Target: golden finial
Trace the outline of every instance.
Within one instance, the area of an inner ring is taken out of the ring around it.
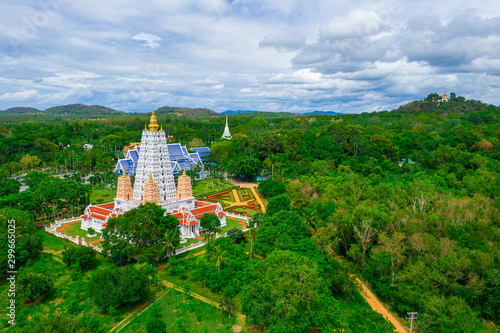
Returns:
[[[150,123],[149,126],[150,132],[157,132],[158,130],[159,125],[158,127],[157,121],[154,110],[154,103],[153,105],[153,109],[152,114],[150,119]]]
[[[161,127],[160,132],[163,132],[162,125],[161,123]]]
[[[145,122],[145,127],[144,131],[147,131],[146,124]]]
[[[124,171],[122,177],[123,178],[127,178],[127,177],[126,175]]]
[[[152,184],[153,180],[152,175],[150,171],[149,183],[150,181]]]
[[[181,176],[185,178],[186,176],[187,178],[185,167],[183,170],[183,175]]]

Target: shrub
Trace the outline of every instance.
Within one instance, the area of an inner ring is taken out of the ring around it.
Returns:
[[[89,247],[83,246],[73,246],[63,251],[63,262],[69,267],[73,267],[78,266],[82,270],[86,269],[91,268],[95,265],[96,261],[96,251]]]
[[[52,289],[54,285],[51,277],[47,276],[48,275],[33,272],[29,272],[17,280],[17,287],[19,291],[20,299],[29,303],[36,301],[40,297],[48,295]]]

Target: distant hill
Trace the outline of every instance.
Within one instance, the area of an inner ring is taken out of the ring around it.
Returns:
[[[341,113],[332,111],[315,111],[311,112],[301,113],[304,115],[342,115],[345,113]]]
[[[13,107],[6,110],[1,111],[1,112],[10,113],[15,113],[19,114],[24,113],[35,113],[40,112],[42,111],[35,108],[29,107]]]
[[[52,107],[47,109],[43,111],[44,115],[64,115],[92,117],[105,115],[118,114],[124,114],[124,112],[109,108],[97,105],[73,104],[69,104],[71,105],[67,105]]]
[[[220,113],[223,114],[232,114],[249,113],[254,113],[259,112],[261,111],[245,110],[228,110]]]
[[[168,115],[170,114],[180,116],[217,116],[220,114],[212,110],[205,108],[187,108],[175,107],[165,106],[155,110],[156,115]]]
[[[454,99],[449,99],[448,102],[426,101],[427,100],[414,101],[401,106],[393,111],[405,113],[430,112],[445,112],[464,113],[476,111],[488,108],[493,108],[498,110],[498,108],[492,105],[489,105],[476,100],[466,100],[460,96]]]

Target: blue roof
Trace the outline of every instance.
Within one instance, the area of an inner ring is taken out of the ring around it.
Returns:
[[[200,161],[201,159],[198,153],[192,153],[188,155],[190,156],[190,157],[195,163],[196,161],[196,163]]]
[[[130,153],[130,155],[133,161],[137,161],[138,159],[138,152],[134,150],[131,150]]]
[[[171,160],[176,160],[185,159],[182,148],[179,143],[174,143],[176,144],[169,144],[167,145],[169,154]]]
[[[210,153],[210,149],[207,147],[201,147],[197,148],[192,148],[192,150],[198,153],[202,161],[205,162],[205,157]]]
[[[180,168],[181,169],[190,170],[197,164],[191,161],[179,161],[178,164]]]
[[[186,157],[190,156],[189,155],[187,151],[187,148],[184,146],[180,147],[182,148],[183,155]]]
[[[176,168],[177,162],[175,161],[171,161],[171,164],[170,162],[172,170],[175,170]]]
[[[207,147],[199,147],[198,148],[194,148],[190,149],[192,150],[199,153],[206,152],[204,153],[209,153],[210,151],[211,150]]]

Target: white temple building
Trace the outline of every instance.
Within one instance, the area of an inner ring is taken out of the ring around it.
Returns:
[[[222,138],[223,139],[231,140],[232,138],[231,134],[229,130],[228,123],[228,117],[226,113],[226,123],[225,128],[223,133]]]
[[[99,232],[105,228],[109,219],[117,216],[137,207],[143,202],[155,202],[178,219],[180,223],[181,238],[194,238],[199,237],[200,229],[199,221],[204,214],[210,213],[218,216],[222,226],[226,226],[226,216],[220,203],[208,203],[195,200],[192,194],[191,181],[184,171],[178,180],[177,189],[175,184],[168,151],[165,133],[162,129],[158,130],[157,120],[153,110],[149,126],[149,130],[145,128],[142,134],[141,145],[141,153],[139,157],[134,184],[132,189],[131,179],[125,174],[118,179],[116,199],[110,203],[95,205],[89,205],[82,216],[82,229],[86,230],[90,227]]]

